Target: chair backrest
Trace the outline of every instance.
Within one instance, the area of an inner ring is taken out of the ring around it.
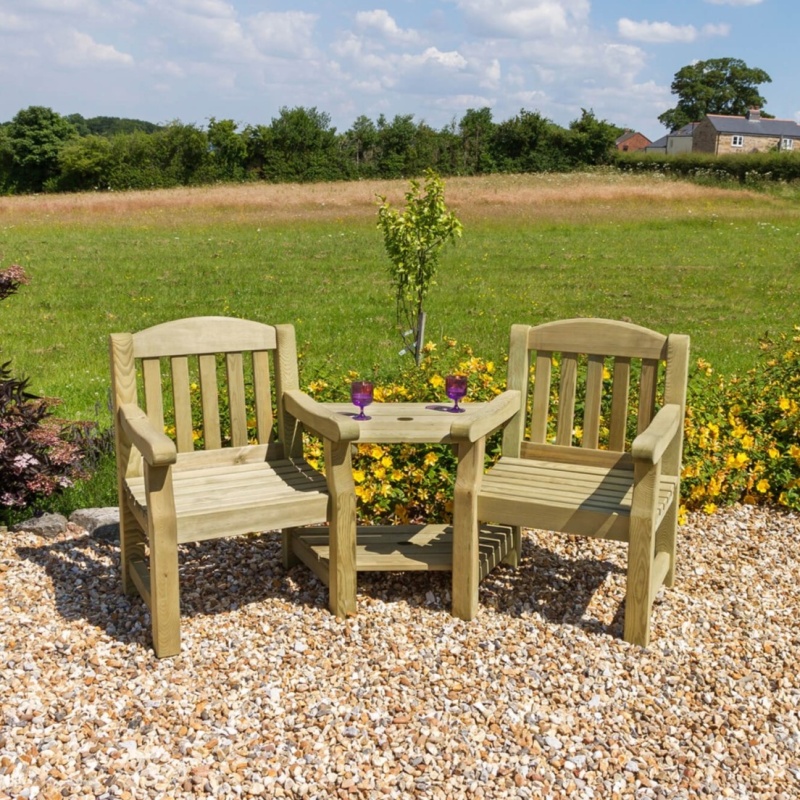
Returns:
[[[112,334],[110,338],[113,404],[115,417],[119,405],[137,403],[159,431],[165,431],[175,442],[180,457],[202,450],[215,451],[259,446],[265,455],[294,455],[299,445],[291,422],[284,413],[281,401],[282,391],[299,387],[296,347],[294,329],[290,324],[274,326],[242,319],[209,316],[188,318],[163,323],[135,333]],[[125,474],[137,474],[134,457],[125,468]]]
[[[685,412],[689,337],[678,334],[665,335],[627,322],[589,318],[558,321],[537,326],[512,325],[508,369],[508,387],[522,392],[522,412],[505,428],[503,446],[504,455],[524,456],[538,450],[540,445],[551,444],[560,447],[573,447],[578,444],[588,450],[605,450],[620,453],[628,451],[633,436],[645,430],[662,404],[675,403]],[[579,443],[575,434],[576,425],[582,430]],[[532,398],[528,397],[532,377]]]

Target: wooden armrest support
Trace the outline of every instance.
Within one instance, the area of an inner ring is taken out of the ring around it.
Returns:
[[[520,410],[521,394],[519,390],[506,390],[492,400],[481,410],[471,415],[469,420],[455,420],[451,426],[451,436],[455,439],[465,439],[470,442],[474,442],[490,433],[511,419]]]
[[[635,438],[632,444],[631,451],[634,460],[639,460],[654,464],[659,462],[676,435],[681,435],[683,422],[680,412],[680,406],[676,404],[669,404],[662,407],[645,430]]]
[[[333,442],[356,440],[361,433],[358,424],[351,419],[331,411],[302,391],[297,389],[284,391],[283,398],[284,406],[288,412],[309,429],[315,433]]]
[[[177,459],[177,449],[173,441],[161,431],[157,430],[141,408],[134,404],[124,404],[119,407],[118,414],[118,421],[123,431],[130,441],[140,452],[145,461],[151,466],[165,466],[175,463]]]

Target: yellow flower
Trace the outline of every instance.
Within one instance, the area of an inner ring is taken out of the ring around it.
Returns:
[[[703,509],[705,513],[710,515],[714,513],[717,509],[717,505],[713,502],[709,502],[704,505]]]
[[[753,435],[746,435],[742,437],[741,442],[743,448],[748,449],[752,449],[755,441]]]
[[[789,449],[789,455],[793,458],[800,461],[800,446],[795,445],[791,445]]]
[[[776,447],[772,446],[767,450],[768,454],[771,459],[775,459],[779,457],[780,456],[780,452]]]
[[[765,479],[760,479],[755,487],[757,491],[763,494],[767,493],[769,491],[770,487],[769,481]]]
[[[791,404],[789,398],[781,397],[778,402],[778,404],[781,410],[785,411],[789,410]]]
[[[375,478],[382,481],[386,475],[386,471],[384,467],[378,466],[373,470],[373,474]]]
[[[387,455],[385,455],[381,460],[382,467],[383,466],[387,468],[391,467],[393,463],[391,456]]]
[[[738,466],[743,466],[750,460],[746,453],[740,452],[736,455],[735,459]]]
[[[439,458],[437,454],[432,452],[428,452],[425,457],[424,462],[425,466],[431,466],[437,463]]]
[[[391,476],[391,480],[395,481],[399,481],[403,479],[403,474],[401,470],[396,469],[392,471]]]
[[[488,361],[487,363],[486,361],[485,369],[487,373],[493,373],[495,368],[494,362],[490,361]]]
[[[688,517],[688,513],[685,505],[681,504],[679,507],[678,516],[678,525],[685,525],[687,521]]]
[[[444,378],[440,375],[436,374],[429,379],[429,383],[435,388],[440,388],[444,386],[445,382]]]
[[[373,459],[378,460],[382,458],[384,454],[384,450],[378,445],[372,445],[369,451],[369,453]]]
[[[365,474],[363,470],[359,469],[353,471],[353,479],[355,483],[362,483],[365,479]]]

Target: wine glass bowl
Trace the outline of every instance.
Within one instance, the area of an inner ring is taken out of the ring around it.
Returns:
[[[467,375],[452,374],[445,377],[445,388],[448,398],[454,401],[454,405],[448,410],[454,413],[464,412],[463,408],[459,407],[459,401],[467,394]]]
[[[373,395],[374,387],[372,382],[368,381],[352,381],[350,390],[351,400],[359,409],[359,414],[354,416],[355,420],[368,420],[371,418],[364,413],[364,408],[373,401]]]

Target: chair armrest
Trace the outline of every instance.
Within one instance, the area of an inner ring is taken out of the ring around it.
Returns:
[[[652,464],[658,463],[669,446],[677,435],[682,435],[681,407],[676,404],[667,404],[660,409],[647,428],[635,438],[632,444],[631,451],[634,460],[640,460]]]
[[[283,401],[285,410],[313,432],[333,442],[356,440],[360,434],[359,426],[351,419],[343,416],[332,411],[297,388],[283,392]]]
[[[519,390],[507,390],[490,401],[487,405],[464,420],[459,419],[454,421],[451,426],[451,438],[474,442],[484,437],[511,419],[520,410],[521,394]]]
[[[135,404],[122,404],[118,410],[118,423],[127,438],[139,451],[146,462],[151,466],[165,466],[175,463],[177,459],[177,449],[173,441],[161,431],[156,428],[146,415],[144,411]]]

